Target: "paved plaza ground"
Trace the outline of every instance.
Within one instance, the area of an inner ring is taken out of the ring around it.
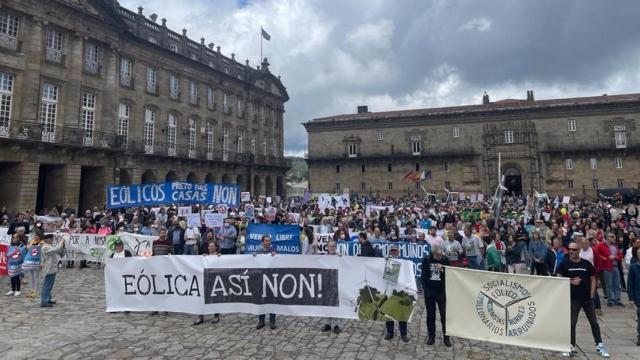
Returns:
[[[151,316],[147,313],[111,314],[105,312],[103,270],[91,269],[60,269],[54,290],[54,297],[58,303],[54,308],[39,308],[39,301],[22,296],[8,297],[4,295],[8,290],[9,278],[1,278],[0,319],[3,335],[0,341],[0,358],[7,359],[130,359],[188,359],[422,359],[547,359],[560,358],[557,353],[484,343],[453,338],[454,348],[445,348],[439,335],[435,346],[425,345],[426,327],[422,297],[413,322],[409,326],[410,343],[405,344],[397,337],[389,341],[383,340],[384,324],[367,321],[347,321],[341,334],[321,333],[322,321],[316,318],[278,317],[277,330],[255,330],[256,318],[251,315],[223,314],[218,324],[206,323],[196,327],[191,325],[196,316],[172,313],[167,316]],[[605,341],[609,348],[612,359],[640,359],[640,347],[635,346],[635,313],[628,305],[625,309],[604,307],[604,316],[599,319]],[[601,357],[596,354],[587,320],[581,315],[578,331],[580,353],[573,359],[596,359]]]

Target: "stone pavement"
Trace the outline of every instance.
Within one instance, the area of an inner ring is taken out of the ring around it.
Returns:
[[[19,297],[7,297],[9,278],[2,278],[0,301],[0,319],[3,335],[0,341],[0,358],[9,359],[103,359],[152,359],[174,358],[229,359],[496,359],[551,359],[560,358],[558,353],[485,343],[454,338],[454,347],[445,348],[439,335],[435,346],[425,346],[426,327],[423,302],[421,297],[414,321],[409,326],[410,343],[405,344],[397,337],[388,342],[383,339],[384,325],[370,321],[345,321],[342,334],[320,333],[321,319],[278,316],[277,330],[255,330],[256,319],[253,315],[222,314],[220,323],[213,325],[207,322],[197,327],[191,326],[195,316],[171,313],[167,316],[151,316],[147,313],[117,314],[106,314],[102,270],[90,269],[60,269],[54,289],[54,297],[58,303],[54,308],[39,308],[39,300],[30,299],[23,295]],[[640,347],[635,346],[635,312],[628,306],[624,309],[604,307],[604,316],[599,319],[604,338],[613,359],[640,359]],[[578,324],[579,354],[573,359],[596,359],[601,357],[596,354],[587,320],[583,314]]]

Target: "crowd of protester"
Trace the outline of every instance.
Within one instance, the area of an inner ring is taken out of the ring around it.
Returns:
[[[361,256],[382,256],[373,244],[377,242],[411,242],[429,244],[432,252],[424,259],[421,283],[427,310],[428,345],[435,342],[435,307],[439,307],[443,336],[445,331],[444,265],[501,272],[572,277],[572,345],[575,345],[575,325],[580,309],[584,309],[592,328],[599,354],[609,356],[598,331],[597,316],[603,316],[602,305],[606,300],[607,307],[624,307],[621,292],[627,291],[629,302],[635,306],[640,299],[640,229],[638,225],[640,209],[635,200],[625,204],[617,198],[593,200],[573,198],[567,203],[531,195],[527,197],[504,197],[497,207],[485,202],[473,202],[469,200],[426,202],[419,197],[352,199],[348,207],[321,207],[312,199],[304,203],[290,201],[271,204],[262,197],[251,202],[255,214],[249,219],[245,202],[239,209],[230,209],[223,227],[213,230],[203,225],[189,227],[176,206],[146,207],[107,210],[95,208],[80,212],[59,205],[36,214],[32,211],[13,215],[1,208],[0,216],[14,247],[19,250],[23,260],[21,265],[9,269],[12,289],[7,295],[20,296],[20,283],[32,283],[30,296],[35,297],[39,290],[39,273],[45,274],[41,297],[43,306],[48,307],[54,304],[50,294],[58,262],[54,256],[60,253],[62,244],[53,247],[47,233],[54,231],[111,235],[123,232],[159,236],[153,245],[153,255],[180,254],[217,256],[244,253],[246,228],[249,223],[300,224],[302,254],[319,254],[318,234],[332,234],[334,241],[329,242],[328,253],[335,254],[335,241],[349,241],[356,236],[361,245]],[[571,276],[575,264],[583,260],[590,264],[594,272]],[[581,293],[592,275],[602,289],[603,301],[598,292]],[[341,332],[338,319],[328,319],[322,331]],[[276,254],[268,239],[263,239],[262,253]],[[407,325],[400,323],[401,340],[408,341]],[[393,322],[387,324],[386,340],[393,337]],[[120,242],[115,257],[127,257]],[[269,219],[267,207],[276,207],[275,217]],[[265,327],[265,316],[261,314],[257,328]],[[217,208],[192,206],[192,212]],[[391,246],[390,257],[398,256],[397,247]],[[270,314],[270,327],[275,329],[275,314]],[[444,335],[443,340],[446,346],[451,346],[451,339]],[[204,323],[201,315],[193,325]],[[75,267],[74,261],[68,261],[66,267]],[[80,261],[79,268],[87,267],[86,262]],[[640,347],[640,325],[638,325],[638,343]],[[579,277],[587,279],[580,285]]]

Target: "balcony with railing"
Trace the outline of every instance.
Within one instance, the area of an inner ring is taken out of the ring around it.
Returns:
[[[133,88],[134,86],[134,80],[133,76],[127,74],[123,74],[121,73],[119,78],[121,86],[129,88]]]
[[[20,52],[21,48],[21,42],[15,37],[4,34],[0,34],[0,48],[8,49],[9,50],[13,51]]]
[[[65,61],[65,55],[60,51],[53,49],[47,48],[45,51],[45,61],[49,63],[56,64],[64,65]]]
[[[126,137],[115,134],[117,133],[78,128],[78,127],[56,125],[52,124],[44,124],[39,122],[15,120],[11,120],[0,123],[0,138],[18,141],[37,142],[45,142],[60,145],[68,146],[97,148],[115,150],[122,150],[126,149]]]
[[[85,59],[84,66],[84,71],[89,74],[93,75],[100,76],[101,68],[101,67],[100,63],[92,61],[86,61]]]

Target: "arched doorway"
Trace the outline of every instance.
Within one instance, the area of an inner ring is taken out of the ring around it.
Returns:
[[[156,183],[156,177],[153,171],[151,170],[147,170],[142,174],[141,181],[142,184],[151,184]]]
[[[130,172],[126,169],[120,169],[119,174],[119,184],[122,185],[131,185],[132,181]]]
[[[285,194],[283,177],[282,176],[278,176],[276,179],[276,195],[278,195],[282,197],[284,197]]]
[[[206,177],[205,178],[205,183],[214,183],[216,182],[215,177],[216,176],[211,173],[207,173]]]
[[[165,177],[165,181],[170,182],[174,182],[178,180],[178,177],[175,171],[169,171],[166,175]]]
[[[230,176],[228,174],[224,174],[222,177],[222,183],[226,184],[230,184],[231,182]]]
[[[193,172],[190,172],[187,176],[186,181],[192,183],[198,183],[198,179],[197,175]]]
[[[507,188],[506,193],[510,195],[522,195],[522,178],[520,170],[515,167],[509,167],[504,170],[504,186]]]
[[[272,180],[270,176],[267,176],[265,179],[265,195],[268,196],[273,196],[273,185]]]
[[[260,177],[257,175],[255,175],[253,181],[253,194],[251,195],[255,196],[264,195],[264,191]]]

